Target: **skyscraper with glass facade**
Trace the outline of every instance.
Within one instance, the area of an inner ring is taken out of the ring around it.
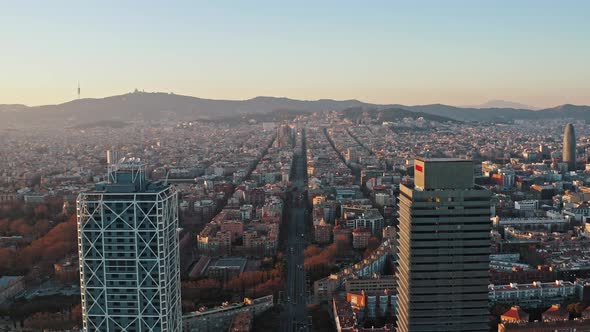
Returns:
[[[471,160],[433,158],[415,160],[414,173],[414,185],[400,185],[399,210],[398,331],[489,331],[488,295],[490,240],[490,192],[474,184],[474,166]]]
[[[181,314],[180,287],[177,192],[174,187],[158,182],[151,182],[146,179],[145,166],[137,160],[132,159],[109,165],[108,182],[97,184],[94,191],[81,193],[77,199],[78,238],[83,317],[83,327],[85,331],[124,331],[129,332],[152,331],[181,331]]]
[[[568,167],[568,171],[576,171],[576,141],[574,128],[571,123],[567,123],[564,131],[563,148],[562,159],[564,163],[567,163]]]

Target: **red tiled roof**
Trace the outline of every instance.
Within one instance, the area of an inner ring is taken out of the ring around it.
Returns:
[[[528,321],[529,319],[529,314],[523,311],[520,307],[516,306],[512,306],[508,311],[501,315],[501,320],[504,321]]]
[[[543,320],[551,320],[555,319],[564,320],[568,320],[569,318],[569,312],[564,308],[559,305],[552,305],[549,309],[545,311],[542,315]]]

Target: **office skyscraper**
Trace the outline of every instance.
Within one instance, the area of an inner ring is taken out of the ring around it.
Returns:
[[[399,200],[399,230],[398,331],[489,331],[488,295],[490,240],[490,192],[474,185],[474,166],[471,160],[432,158],[434,159],[415,159],[415,180],[413,186],[401,185]]]
[[[574,129],[573,125],[570,123],[568,123],[565,128],[563,143],[563,162],[568,164],[568,171],[576,171],[576,141]]]
[[[150,182],[146,180],[145,166],[137,160],[132,159],[109,165],[108,182],[97,184],[94,191],[79,194],[77,202],[79,252],[83,318],[84,331],[124,331],[129,332],[152,331],[181,332],[181,315],[178,225],[177,193],[174,187],[158,182]]]

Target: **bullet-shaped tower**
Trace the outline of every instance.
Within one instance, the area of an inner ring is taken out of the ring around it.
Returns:
[[[563,162],[568,163],[568,171],[576,171],[576,142],[574,128],[572,124],[568,123],[565,128],[563,144],[563,158],[562,156]]]

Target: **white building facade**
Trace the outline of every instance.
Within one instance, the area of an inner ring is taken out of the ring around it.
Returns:
[[[128,332],[161,331],[178,332],[182,329],[181,314],[178,221],[178,196],[174,187],[158,182],[147,182],[145,175],[145,165],[134,162],[109,166],[109,182],[97,184],[95,191],[79,194],[77,202],[79,257],[84,331],[124,331]]]

